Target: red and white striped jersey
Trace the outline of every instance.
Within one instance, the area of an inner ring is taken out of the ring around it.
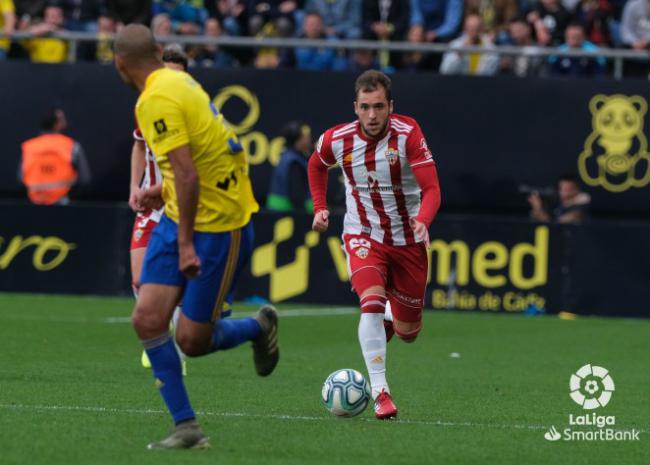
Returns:
[[[133,136],[135,140],[144,142],[145,148],[145,170],[143,178],[139,187],[143,190],[147,189],[162,182],[162,176],[154,156],[144,138],[138,127],[133,131]],[[150,219],[156,222],[160,221],[164,208],[157,210],[153,209],[149,211],[138,213],[138,217],[142,219]]]
[[[402,115],[390,114],[386,135],[377,140],[368,139],[361,131],[358,120],[348,124],[339,125],[327,130],[318,140],[316,152],[326,166],[339,165],[342,169],[345,177],[346,195],[346,213],[344,221],[344,234],[361,234],[388,245],[405,245],[419,242],[409,224],[409,218],[417,216],[421,200],[421,191],[411,168],[425,164],[434,164],[433,158],[418,123],[413,119]]]

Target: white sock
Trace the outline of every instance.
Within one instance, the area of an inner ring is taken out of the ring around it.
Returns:
[[[393,322],[393,316],[390,301],[387,300],[386,302],[384,318],[387,321]]]
[[[378,313],[362,313],[359,324],[358,333],[359,340],[363,355],[369,375],[373,399],[375,399],[384,389],[388,394],[389,388],[386,379],[386,336],[383,324],[384,314]]]

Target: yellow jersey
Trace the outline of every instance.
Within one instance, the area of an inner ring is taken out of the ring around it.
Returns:
[[[12,0],[0,0],[0,31],[4,29],[5,25],[5,20],[4,15],[8,13],[15,13],[15,8]],[[0,49],[8,50],[10,46],[10,39],[6,38],[0,38]]]
[[[249,174],[248,156],[234,132],[225,121],[201,86],[188,73],[162,68],[148,75],[144,88],[136,104],[136,114],[138,125],[158,164],[163,177],[162,194],[165,205],[165,214],[178,224],[179,212],[173,171],[168,156],[169,152],[184,145],[189,145],[194,165],[199,178],[199,196],[194,229],[201,232],[220,232],[231,231],[245,226],[250,220],[251,215],[260,209],[253,195]]]

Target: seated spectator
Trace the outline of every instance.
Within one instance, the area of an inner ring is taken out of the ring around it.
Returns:
[[[13,34],[16,24],[15,6],[11,0],[0,0],[0,31],[7,35]],[[0,38],[0,61],[5,59],[7,55],[11,42],[10,38]]]
[[[383,41],[403,41],[406,35],[410,20],[410,4],[406,1],[393,1],[389,2],[373,0],[363,0],[362,7],[363,29],[363,39]],[[379,51],[378,58],[382,70],[387,72],[399,62],[401,53],[390,53],[386,51]]]
[[[279,50],[274,47],[264,47],[255,51],[254,64],[255,68],[262,69],[275,69],[281,64],[281,58]],[[260,32],[256,34],[256,38],[270,38],[277,37],[277,32],[273,23],[269,22],[265,24]],[[288,59],[289,64],[293,59],[294,55],[285,49],[282,52],[282,61],[283,63]]]
[[[282,67],[289,67],[293,65],[298,69],[307,70],[332,70],[337,64],[337,55],[334,48],[328,48],[298,47],[293,50],[293,58],[289,50],[283,51]],[[318,13],[312,12],[306,14],[304,18],[302,38],[314,40],[322,39],[328,39],[326,35],[322,19]],[[333,41],[337,40],[334,38],[328,38]]]
[[[502,43],[508,30],[510,22],[518,16],[519,12],[518,4],[516,0],[465,0],[465,7],[464,11],[465,17],[472,15],[476,15],[480,16],[483,22],[485,32],[491,35],[493,40],[497,43]]]
[[[325,31],[328,36],[335,36],[342,39],[348,39],[352,40],[361,38],[362,12],[362,0],[306,0],[304,10],[307,12],[317,12],[323,20]]]
[[[420,25],[424,27],[425,33],[425,40],[428,42],[447,42],[456,37],[460,29],[463,16],[463,0],[410,0],[411,8],[411,26],[416,25]]]
[[[499,64],[499,56],[492,53],[462,53],[451,51],[444,54],[440,70],[441,74],[489,75],[493,75],[497,73]],[[461,36],[450,43],[450,48],[454,48],[474,46],[480,46],[486,49],[493,49],[494,46],[489,36],[483,34],[482,19],[476,15],[470,15],[465,19],[463,33]]]
[[[206,0],[205,5],[210,17],[218,20],[226,35],[235,36],[244,36],[248,35],[248,11],[246,7],[245,0]]]
[[[98,17],[107,15],[107,9],[106,0],[58,0],[58,5],[62,6],[64,12],[65,22],[65,29],[70,31],[91,32],[97,32],[98,28]]]
[[[194,58],[197,64],[204,67],[208,67],[223,68],[232,66],[233,62],[232,56],[220,49],[219,45],[205,45],[198,48],[198,53]],[[223,35],[223,31],[219,22],[216,18],[211,18],[206,21],[204,29],[205,29],[205,37],[217,38]]]
[[[440,55],[421,52],[415,51],[417,52],[404,52],[402,56],[401,64],[400,68],[409,71],[424,71],[438,69],[440,64]],[[417,24],[410,27],[407,37],[407,41],[411,43],[425,43],[425,35],[424,26]]]
[[[116,32],[116,22],[111,18],[107,16],[100,16],[97,22],[98,30],[98,38],[97,42],[82,42],[77,45],[77,59],[85,61],[96,61],[103,64],[111,64],[114,58],[113,51],[112,35]]]
[[[527,18],[533,27],[537,41],[540,45],[547,46],[556,46],[563,42],[564,36],[564,32],[570,20],[571,15],[558,0],[539,0],[528,14]]]
[[[171,19],[169,15],[165,13],[161,13],[154,16],[151,23],[151,29],[153,33],[156,37],[166,37],[172,35],[173,31]]]
[[[153,0],[152,9],[153,16],[163,13],[168,15],[172,22],[172,28],[176,33],[186,35],[196,35],[202,33],[201,28],[208,16],[204,4],[203,0]]]
[[[646,50],[650,49],[650,7],[647,0],[629,0],[626,4],[623,10],[621,22],[621,39],[623,44],[635,50]]]
[[[552,56],[548,58],[551,69],[551,74],[563,76],[584,77],[590,77],[601,76],[605,73],[606,62],[603,57],[565,57]],[[578,23],[571,23],[566,29],[565,34],[566,42],[559,47],[560,50],[570,50],[597,51],[598,47],[586,40],[583,26]]]
[[[107,0],[108,15],[116,21],[118,27],[126,24],[135,23],[149,25],[152,15],[151,0]]]
[[[68,46],[66,42],[62,40],[48,37],[39,37],[24,41],[23,45],[28,52],[32,62],[43,63],[60,63],[67,60],[68,52]],[[45,8],[43,21],[30,27],[29,31],[34,34],[40,36],[63,30],[64,20],[63,9],[58,6],[48,6]]]
[[[500,66],[502,74],[511,75],[518,77],[531,77],[538,76],[542,70],[545,60],[542,56],[527,55],[524,50],[524,53],[514,56],[502,56]],[[524,18],[518,18],[510,22],[507,37],[504,43],[510,45],[521,47],[532,47],[537,46],[533,39],[531,26]]]
[[[351,54],[347,66],[336,69],[339,70],[348,70],[353,72],[357,75],[371,69],[376,70],[380,70],[380,66],[376,56],[376,52],[374,50],[364,49],[354,49]]]
[[[577,177],[573,175],[566,175],[559,178],[557,189],[557,205],[549,212],[550,208],[546,204],[544,200],[538,192],[534,192],[528,197],[528,201],[531,207],[530,216],[533,219],[540,222],[554,222],[566,224],[578,224],[583,223],[589,219],[589,207],[591,200],[589,194],[582,192],[580,184]]]
[[[298,9],[298,3],[294,0],[250,0],[249,7],[249,34],[255,36],[262,32],[267,24],[271,24],[275,34],[280,37],[290,37],[293,33],[295,29],[295,15]]]
[[[613,45],[610,29],[610,21],[613,21],[614,9],[608,0],[580,0],[575,9],[574,14],[574,20],[584,25],[586,38],[592,43],[599,46],[609,46]]]

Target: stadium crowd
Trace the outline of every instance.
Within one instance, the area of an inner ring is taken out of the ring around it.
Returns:
[[[348,70],[359,72],[369,69],[427,71],[438,71],[444,74],[509,74],[523,77],[544,74],[583,76],[599,76],[605,72],[606,64],[604,59],[521,56],[509,57],[489,53],[475,54],[454,53],[453,48],[472,45],[491,49],[503,45],[528,46],[549,46],[588,51],[604,47],[650,50],[650,0],[0,0],[0,29],[8,35],[16,31],[27,31],[39,37],[21,40],[0,39],[0,59],[11,58],[53,63],[67,61],[69,44],[48,34],[57,31],[79,31],[99,34],[97,43],[82,43],[76,50],[78,60],[110,62],[113,58],[109,36],[128,23],[136,22],[150,25],[158,37],[183,36],[237,36],[324,39],[332,42],[332,48],[260,48],[256,50],[213,46],[188,46],[187,51],[194,65],[217,67],[236,66],[254,66],[258,68],[293,68],[315,70]],[[443,55],[414,52],[392,53],[367,50],[346,51],[336,48],[336,42],[344,39],[361,39],[418,43],[449,43],[452,50]]]

